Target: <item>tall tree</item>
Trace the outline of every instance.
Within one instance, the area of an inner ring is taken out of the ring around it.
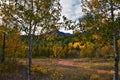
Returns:
[[[33,36],[39,33],[39,32],[43,32],[51,29],[52,25],[58,26],[57,25],[59,24],[57,24],[60,18],[60,14],[61,8],[59,1],[60,0],[9,0],[9,5],[3,1],[2,2],[4,6],[8,5],[6,6],[8,7],[3,7],[2,10],[4,15],[9,15],[7,20],[6,18],[6,21],[13,27],[17,27],[20,31],[21,29],[21,33],[27,35],[28,37],[28,52],[27,56],[28,58],[27,57],[28,61],[27,59],[28,67],[28,80],[31,80],[31,72],[32,56],[32,50],[33,40]]]
[[[6,20],[3,20],[8,17],[5,15],[4,16],[2,10],[0,10],[0,15],[3,19],[1,20],[1,24],[0,24],[2,28],[2,31],[1,32],[3,33],[3,37],[2,41],[3,39],[2,43],[2,47],[1,60],[2,63],[5,63],[5,53],[6,41],[6,34],[7,22],[4,21]],[[3,7],[7,7],[2,5],[3,4],[4,4],[1,0],[0,5],[0,9],[2,9]],[[3,1],[6,2],[6,0]]]
[[[118,39],[118,34],[120,29],[120,25],[118,21],[117,20],[118,17],[120,17],[120,1],[116,0],[82,0],[82,4],[83,10],[85,13],[89,13],[93,16],[91,17],[94,17],[92,21],[95,21],[91,23],[94,25],[96,25],[96,31],[97,29],[100,33],[101,34],[105,36],[103,37],[107,37],[107,41],[110,41],[112,36],[114,37],[112,38],[114,42],[113,41],[114,47],[115,57],[114,62],[115,60],[114,67],[114,72],[115,70],[113,80],[117,80],[119,79],[118,76],[118,68],[119,60],[118,45],[117,41]],[[99,25],[97,24],[98,22],[99,24]]]

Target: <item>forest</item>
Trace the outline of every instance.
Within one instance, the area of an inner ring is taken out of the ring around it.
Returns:
[[[120,54],[120,1],[118,0],[81,0],[81,7],[84,15],[77,20],[71,20],[65,16],[61,16],[62,8],[59,0],[0,0],[0,80],[120,80],[120,63],[119,61],[120,57],[119,52]],[[73,30],[73,33],[64,33],[59,30],[64,28],[66,30]]]

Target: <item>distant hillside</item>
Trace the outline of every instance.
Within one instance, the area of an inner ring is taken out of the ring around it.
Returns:
[[[60,41],[64,40],[68,38],[70,37],[71,38],[73,35],[74,34],[66,33],[56,30],[52,31],[50,31],[40,35],[37,35],[33,36],[34,40],[32,41],[37,40],[41,40],[39,41],[44,40],[48,41],[49,39],[49,41],[53,40],[56,41],[54,40]],[[21,35],[21,40],[26,43],[27,43],[27,37],[28,39],[27,35]],[[70,39],[70,40],[71,40],[72,39]],[[67,41],[68,40],[66,40],[66,41]]]
[[[71,36],[73,34],[61,32],[57,30],[55,30],[53,31],[47,32],[46,34],[50,35],[48,34],[52,35],[63,36]]]

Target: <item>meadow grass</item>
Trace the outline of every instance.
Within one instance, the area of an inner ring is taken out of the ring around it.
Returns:
[[[107,60],[105,59],[92,59],[94,60],[86,59],[52,59],[40,59],[34,60],[33,58],[32,73],[32,80],[113,80],[114,67],[113,69],[114,64],[112,59]],[[0,80],[27,80],[27,68],[25,64],[17,63],[12,64],[14,63],[1,64],[0,62]],[[61,60],[62,61],[66,63],[66,65],[58,64]],[[72,65],[69,65],[69,63],[72,63]],[[120,66],[119,67],[120,69]]]

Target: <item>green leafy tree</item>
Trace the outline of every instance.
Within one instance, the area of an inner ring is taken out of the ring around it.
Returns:
[[[38,34],[42,33],[40,32],[46,32],[44,31],[50,30],[52,25],[56,25],[57,27],[57,22],[58,22],[60,18],[59,19],[61,8],[61,7],[59,3],[59,0],[11,0],[7,1],[10,3],[7,3],[7,2],[3,0],[2,2],[2,6],[3,6],[1,9],[3,13],[4,16],[7,16],[4,18],[3,16],[2,20],[3,18],[6,22],[7,23],[11,26],[17,28],[17,29],[23,31],[21,32],[28,36],[28,55],[27,53],[28,61],[27,59],[28,64],[28,80],[31,80],[31,72],[32,56],[32,51],[33,39],[33,35]]]
[[[12,13],[7,9],[8,7],[9,5],[10,7],[10,0],[8,3],[7,0],[2,0],[0,3],[0,12],[1,22],[0,23],[1,31],[3,34],[2,38],[3,36],[2,41],[3,39],[2,44],[2,48],[1,52],[2,50],[1,58],[1,62],[4,63],[6,59],[5,57],[6,55],[5,56],[6,52],[5,53],[6,46],[6,40],[7,38],[6,37],[8,33],[8,28],[12,25],[10,24],[9,23],[12,17],[10,17],[12,16],[8,14]],[[7,5],[6,6],[6,4],[7,4]],[[3,11],[3,9],[4,9],[4,10]],[[4,13],[4,11],[5,11],[5,12]]]
[[[90,14],[93,18],[91,18],[91,20],[87,22],[89,27],[91,26],[93,30],[94,29],[95,29],[94,32],[97,32],[95,31],[99,32],[99,33],[103,38],[107,40],[107,44],[108,42],[109,44],[112,39],[114,40],[113,44],[114,44],[115,62],[114,69],[115,71],[114,76],[114,80],[118,80],[119,79],[118,76],[118,67],[119,59],[118,46],[118,42],[117,44],[119,29],[120,29],[120,25],[119,20],[116,19],[119,18],[119,12],[120,12],[119,9],[120,1],[116,0],[82,0],[82,4],[83,10],[86,14]],[[118,12],[116,12],[117,10]]]

